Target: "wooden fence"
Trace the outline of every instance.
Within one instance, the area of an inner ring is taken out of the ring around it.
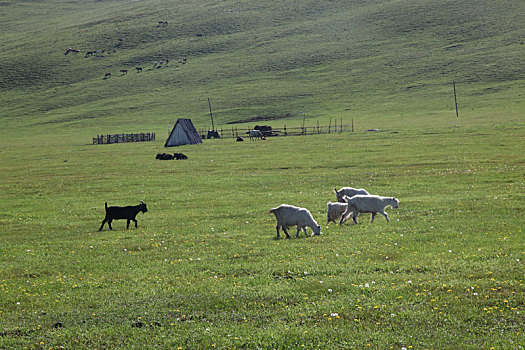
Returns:
[[[348,131],[353,131],[353,125],[343,125],[341,120],[341,123],[337,123],[326,126],[321,126],[318,124],[314,126],[288,127],[285,125],[279,129],[272,129],[270,133],[263,136],[272,137],[291,136],[295,136],[319,134],[334,133]],[[231,129],[222,128],[222,127],[217,130],[220,134],[220,138],[226,138],[249,137],[249,131],[254,129],[232,127]],[[199,129],[198,131],[202,139],[207,138],[208,130]]]
[[[155,141],[155,133],[143,133],[135,134],[115,134],[99,135],[93,138],[93,144],[108,144],[119,143],[134,142],[138,142]]]

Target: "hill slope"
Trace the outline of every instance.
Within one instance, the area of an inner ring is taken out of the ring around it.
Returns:
[[[454,80],[461,84],[462,103],[473,109],[513,107],[506,111],[510,117],[520,115],[524,105],[520,90],[525,86],[525,24],[520,14],[525,13],[525,2],[518,0],[501,1],[391,1],[277,1],[272,4],[229,0],[218,3],[207,0],[185,1],[146,0],[134,1],[57,1],[28,2],[7,0],[2,3],[0,57],[1,118],[12,127],[32,125],[81,126],[96,129],[101,125],[153,127],[177,116],[191,117],[199,125],[207,125],[207,97],[212,99],[218,125],[259,115],[312,115],[318,117],[388,116],[406,114],[449,113],[453,108],[450,83]],[[79,49],[79,53],[65,53],[67,48]],[[103,49],[103,53],[85,54]],[[111,77],[103,79],[107,72]]]

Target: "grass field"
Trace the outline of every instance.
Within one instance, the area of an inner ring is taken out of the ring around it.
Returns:
[[[24,1],[6,0],[0,4],[0,195],[0,347],[4,349],[197,348],[348,349],[523,349],[525,325],[525,219],[525,99],[524,1],[329,1],[179,1]],[[157,161],[170,126],[180,117],[191,118],[198,128],[210,128],[207,99],[212,101],[215,124],[228,130],[231,122],[259,116],[288,116],[263,123],[278,129],[302,125],[327,125],[330,120],[355,121],[355,132],[273,138],[263,141],[204,140],[204,144],[167,150],[186,153],[188,161]],[[334,186],[364,187],[371,193],[398,197],[401,207],[388,210],[391,222],[361,214],[360,224],[326,225],[326,202],[335,201]],[[283,203],[307,207],[322,227],[321,236],[277,239],[271,208]],[[149,211],[138,216],[138,227],[126,230],[124,221],[113,222],[113,230],[98,231],[107,205],[132,205],[146,201]],[[90,145],[95,134],[157,132],[156,142],[103,145]],[[460,118],[456,117],[451,83],[456,80]],[[105,53],[85,57],[86,51],[103,49]],[[153,62],[167,59],[171,61],[157,69]],[[82,51],[64,55],[68,46]]]
[[[205,141],[204,145],[178,147],[190,160],[160,162],[153,158],[163,142],[93,146],[78,140],[76,133],[59,139],[23,138],[3,147],[0,292],[1,344],[3,348],[97,348],[158,346],[162,348],[363,348],[522,348],[524,323],[524,201],[523,124],[501,124],[497,126],[440,128],[429,131],[330,134],[317,136],[273,138],[266,141],[237,143],[232,140]],[[397,196],[401,208],[389,210],[391,223],[379,216],[372,225],[363,213],[360,224],[326,225],[326,201],[335,200],[332,187],[346,185],[368,188],[369,192]],[[308,207],[323,228],[322,236],[275,240],[275,218],[267,211],[283,202]],[[134,204],[144,198],[150,211],[138,217],[139,228],[126,230],[124,221],[113,222],[114,230],[97,231],[103,216],[104,201],[116,205]]]

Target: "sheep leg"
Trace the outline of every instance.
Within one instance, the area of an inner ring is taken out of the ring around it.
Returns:
[[[306,227],[302,227],[303,230],[306,237],[308,237],[307,228]]]
[[[133,220],[135,224],[135,228],[139,227],[138,226],[138,223],[136,219],[130,219]]]
[[[353,210],[349,204],[347,208],[347,209],[342,216],[339,223],[340,225],[345,222],[347,217]]]
[[[107,218],[103,218],[105,219],[103,220],[101,225],[99,229],[99,231],[101,231],[105,223],[108,221]]]
[[[387,222],[389,222],[388,214],[385,212],[380,213],[385,217]]]
[[[371,223],[373,223],[375,216],[377,213],[373,212],[372,214],[371,212]]]
[[[343,215],[342,220],[343,218],[345,222],[348,218],[348,215],[344,216],[346,215]],[[353,213],[352,211],[351,213]],[[335,221],[334,222],[335,224]]]
[[[130,219],[127,219],[127,222],[126,229],[129,229]]]
[[[286,234],[286,238],[288,239],[292,237],[288,234],[288,233],[285,227],[283,226],[282,228],[285,234]]]
[[[297,229],[296,238],[299,238],[299,233],[301,229],[301,226],[299,225],[298,224]]]
[[[359,213],[360,212],[354,211],[352,215],[352,218],[354,222],[354,224],[358,224],[357,219],[357,217]]]
[[[108,225],[110,229],[111,231],[112,229],[112,225],[111,227],[112,219],[109,219],[108,221]]]
[[[280,226],[278,225],[276,225],[277,237],[278,238],[280,238]]]

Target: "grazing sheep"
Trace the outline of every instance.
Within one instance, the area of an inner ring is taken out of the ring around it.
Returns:
[[[345,203],[344,199],[342,198],[345,196],[352,197],[359,194],[360,195],[368,195],[369,193],[364,189],[357,189],[350,187],[343,187],[338,191],[336,187],[334,189],[337,199],[337,201],[341,203]]]
[[[106,202],[105,205],[105,217],[99,229],[100,232],[107,221],[110,230],[112,230],[111,224],[113,220],[127,219],[126,229],[130,229],[129,228],[130,221],[134,221],[136,229],[137,225],[136,215],[140,212],[146,213],[148,210],[146,205],[142,200],[139,205],[133,206],[128,206],[122,207],[114,206],[108,207]]]
[[[297,225],[297,231],[296,235],[297,239],[302,228],[306,236],[307,234],[306,227],[310,227],[316,236],[321,234],[321,228],[314,219],[311,214],[307,209],[284,204],[272,209],[269,212],[274,214],[277,220],[276,230],[278,239],[280,236],[280,230],[281,226],[287,238],[291,238],[287,231],[287,228]]]
[[[142,67],[135,67],[135,68],[137,71],[137,73],[142,72]]]
[[[105,74],[104,79],[107,79],[111,77],[111,72],[110,74],[109,72]]]
[[[347,203],[333,202],[328,202],[327,205],[328,209],[327,214],[327,226],[330,221],[337,223],[336,220],[339,220],[346,211],[348,206],[348,204]]]
[[[340,221],[340,224],[342,224],[349,213],[353,211],[352,218],[355,224],[357,224],[357,216],[361,213],[372,213],[371,222],[373,222],[376,214],[379,213],[385,217],[388,223],[389,221],[388,214],[383,210],[389,205],[393,208],[398,208],[398,199],[391,197],[385,197],[374,195],[356,195],[352,197],[344,196],[344,200],[348,203],[348,207],[346,211]]]
[[[128,70],[126,69],[121,69],[120,72],[124,74],[127,74]]]

